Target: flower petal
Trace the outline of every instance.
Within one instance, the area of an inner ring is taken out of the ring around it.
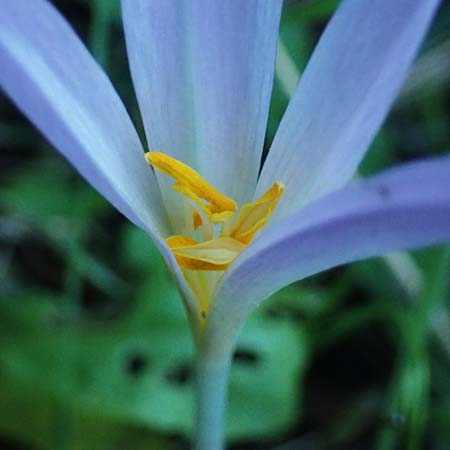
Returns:
[[[274,180],[279,180],[286,185],[286,192],[274,215],[278,220],[308,203],[348,182],[389,110],[430,23],[439,1],[435,0],[344,0],[324,32],[303,75],[280,126],[264,166],[258,185],[257,196],[265,191]]]
[[[150,149],[167,153],[192,167],[217,189],[240,203],[249,200],[254,193],[260,162],[273,78],[273,72],[280,12],[282,4],[281,0],[247,0],[243,2],[216,0],[122,0],[123,17],[131,69]],[[172,213],[176,213],[177,197],[170,188],[171,183],[158,177]]]
[[[0,85],[16,104],[50,141],[77,169],[80,173],[118,209],[137,225],[161,233],[166,233],[163,210],[155,178],[145,161],[142,147],[132,123],[122,103],[108,79],[62,16],[45,0],[3,0],[0,9]]]
[[[288,284],[332,267],[398,250],[450,241],[450,158],[440,158],[397,168],[361,183],[352,185],[325,197],[279,223],[249,246],[247,250],[237,257],[225,274],[213,301],[211,312],[212,327],[220,327],[219,321],[227,320],[229,329],[223,333],[230,333],[253,307],[279,289]]]

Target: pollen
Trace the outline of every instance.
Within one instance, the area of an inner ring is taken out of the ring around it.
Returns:
[[[220,223],[232,216],[237,209],[237,205],[235,201],[218,191],[197,173],[194,169],[170,156],[160,152],[149,152],[145,155],[148,163],[157,170],[175,179],[176,183],[173,185],[173,189],[195,202],[208,217],[212,223]]]
[[[260,198],[253,202],[244,204],[240,210],[233,228],[230,233],[230,236],[245,244],[249,244],[253,239],[257,233],[269,220],[278,202],[285,190],[285,186],[279,182],[275,182]]]
[[[174,179],[173,189],[185,198],[185,225],[177,232],[181,233],[166,238],[166,242],[174,255],[186,279],[197,296],[202,310],[207,311],[215,285],[221,275],[241,252],[249,245],[258,233],[268,222],[285,190],[285,186],[277,181],[259,198],[243,205],[239,210],[236,202],[216,189],[197,173],[194,169],[172,157],[160,152],[148,152],[145,156],[147,162],[156,170]]]
[[[176,258],[182,268],[193,270],[221,271],[225,270],[238,254],[244,250],[245,245],[238,241],[230,237],[220,237],[204,242],[199,243],[183,236],[171,236],[166,241]]]

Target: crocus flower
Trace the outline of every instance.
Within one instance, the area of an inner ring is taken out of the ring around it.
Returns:
[[[343,0],[321,37],[279,127],[259,177],[259,170],[271,92],[281,0],[224,1],[220,0],[122,0],[123,19],[132,76],[151,153],[144,158],[143,148],[124,106],[108,80],[67,23],[46,0],[3,0],[0,11],[0,83],[4,91],[78,171],[123,214],[146,231],[156,244],[176,278],[190,318],[198,348],[198,427],[197,448],[211,450],[222,447],[222,422],[228,365],[236,336],[246,316],[260,302],[285,285],[334,266],[396,250],[438,243],[450,239],[450,158],[443,158],[405,165],[356,184],[348,183],[390,108],[436,10],[438,0]]]

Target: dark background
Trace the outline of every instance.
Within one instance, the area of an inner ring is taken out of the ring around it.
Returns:
[[[4,97],[0,99],[0,449],[33,450],[186,449],[192,422],[192,347],[180,299],[158,254],[146,236],[132,226],[91,189]],[[450,251],[449,246],[429,248],[409,254],[398,254],[339,268],[288,287],[274,296],[251,318],[238,346],[231,380],[228,424],[232,449],[321,450],[450,449]],[[396,105],[360,169],[366,176],[400,162],[446,153],[450,150],[450,4],[444,2]],[[61,10],[111,77],[140,131],[140,120],[128,70],[118,2],[110,0],[54,0],[54,4]],[[338,2],[334,0],[286,1],[280,34],[282,53],[279,57],[266,144],[270,144],[293,87],[325,25]]]

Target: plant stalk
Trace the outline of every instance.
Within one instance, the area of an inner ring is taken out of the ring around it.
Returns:
[[[211,358],[207,351],[202,352],[200,347],[196,363],[196,425],[194,447],[195,450],[224,450],[225,446],[225,413],[229,370],[230,368],[232,351],[218,358]]]

